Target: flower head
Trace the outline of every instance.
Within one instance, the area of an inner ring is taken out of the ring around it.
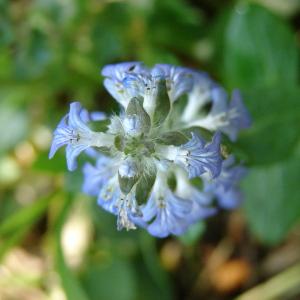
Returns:
[[[186,68],[158,63],[152,68],[146,68],[141,62],[128,62],[104,67],[101,74],[105,77],[104,86],[121,106],[121,115],[108,116],[100,112],[90,113],[77,102],[71,103],[69,112],[61,121],[55,130],[49,155],[51,159],[59,147],[66,146],[66,157],[69,170],[75,170],[77,156],[84,151],[93,162],[85,163],[83,167],[84,180],[83,191],[92,196],[96,196],[98,205],[107,211],[117,216],[117,229],[133,229],[143,226],[152,236],[165,237],[171,234],[178,235],[183,234],[191,224],[217,213],[218,206],[229,209],[240,203],[241,195],[238,184],[244,173],[244,168],[236,164],[233,154],[225,160],[221,153],[221,134],[225,134],[235,141],[238,131],[250,125],[250,118],[238,92],[233,92],[233,100],[229,103],[225,91],[205,74]],[[100,132],[90,129],[91,123],[107,120],[109,125]],[[196,177],[202,182],[202,186],[196,186],[189,180]],[[182,107],[181,96],[188,98],[186,106]],[[217,198],[217,207],[213,200]]]

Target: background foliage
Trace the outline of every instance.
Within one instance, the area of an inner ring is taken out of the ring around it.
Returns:
[[[300,296],[300,197],[300,103],[299,68],[300,6],[297,0],[218,1],[148,0],[114,1],[54,0],[16,1],[0,0],[0,9],[0,256],[1,260],[0,283],[0,299],[61,299],[80,300],[117,299],[121,300],[150,299],[231,299],[240,295],[238,299],[296,299]],[[249,174],[242,184],[246,198],[240,210],[232,213],[224,212],[205,223],[197,224],[184,237],[155,240],[140,229],[134,232],[117,232],[114,218],[97,208],[95,200],[81,194],[81,172],[67,173],[62,151],[50,162],[47,157],[52,131],[72,100],[80,100],[88,109],[114,112],[119,108],[103,89],[99,72],[105,64],[138,59],[150,65],[157,63],[173,63],[205,70],[229,90],[240,88],[253,118],[253,127],[242,134],[238,143],[233,149],[241,156],[249,167]],[[264,287],[259,284],[264,281],[268,282]]]

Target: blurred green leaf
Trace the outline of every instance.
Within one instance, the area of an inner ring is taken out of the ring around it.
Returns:
[[[114,259],[109,263],[97,263],[93,262],[92,264],[87,266],[86,273],[82,276],[82,281],[90,300],[108,299],[129,300],[135,299],[136,289],[137,289],[136,282],[136,275],[132,266],[129,262],[125,260]]]
[[[47,172],[54,173],[61,173],[66,171],[66,160],[65,155],[60,153],[56,153],[55,157],[51,160],[49,159],[48,154],[49,153],[44,152],[39,154],[39,155],[35,161],[32,166],[32,170],[37,171]]]
[[[192,46],[195,41],[200,37],[200,33],[202,22],[202,16],[199,10],[194,9],[184,1],[180,0],[166,0],[164,1],[154,0],[152,12],[151,10],[147,22],[148,36],[152,43],[162,48],[165,47],[174,48],[183,52],[186,53],[187,49]],[[176,32],[176,38],[174,35]]]
[[[283,160],[290,156],[300,138],[299,134],[300,130],[300,103],[299,99],[300,91],[299,87],[282,88],[278,89],[266,89],[252,90],[244,93],[245,101],[253,119],[252,127],[239,138],[238,144],[246,155],[249,163],[253,165],[260,164],[268,164]]]
[[[289,27],[279,18],[272,14],[266,9],[259,6],[242,3],[235,6],[230,15],[224,38],[223,60],[222,73],[224,82],[231,88],[238,87],[251,87],[270,86],[276,84],[280,86],[297,83],[299,72],[299,55],[295,37]]]
[[[245,180],[243,185],[246,196],[246,200],[244,204],[244,210],[251,230],[259,239],[268,244],[276,244],[283,240],[288,232],[300,217],[299,185],[300,179],[300,156],[298,155],[284,162],[273,165],[269,167],[260,167],[252,168]]]
[[[3,240],[0,244],[0,261],[2,260],[5,255],[10,249],[16,245],[17,245],[23,240],[27,233],[31,230],[31,226],[26,226],[18,228],[16,231],[15,231],[11,233],[11,235]]]
[[[157,91],[155,107],[153,115],[153,126],[158,126],[162,124],[166,119],[170,112],[171,106],[169,97],[167,92],[166,81],[165,79],[158,79],[157,82],[157,88],[156,86]]]
[[[66,219],[70,211],[73,202],[71,197],[67,195],[63,195],[61,200],[64,200],[60,213],[57,218],[54,230],[55,262],[56,268],[61,280],[62,285],[66,294],[68,300],[90,300],[87,296],[81,286],[80,283],[66,264],[65,261],[61,244],[61,232]]]
[[[0,237],[2,241],[0,245],[0,260],[6,253],[9,249],[19,243],[26,235],[30,231],[32,227],[46,210],[50,202],[53,198],[53,194],[42,199],[38,200],[31,205],[20,210],[14,214],[4,220],[0,225]]]
[[[170,280],[167,274],[163,269],[160,263],[155,243],[156,239],[154,238],[145,231],[141,231],[139,235],[139,240],[142,254],[145,265],[149,274],[159,290],[163,299],[173,299],[172,294]]]
[[[21,110],[14,107],[13,103],[9,103],[6,101],[0,104],[0,128],[2,128],[1,132],[0,153],[1,154],[14,146],[26,136],[28,128],[28,120],[25,112]],[[12,101],[15,99],[11,96],[10,99]]]
[[[9,235],[13,232],[19,229],[19,228],[28,227],[38,220],[38,218],[44,213],[47,208],[49,203],[51,200],[53,196],[52,195],[41,199],[36,200],[32,205],[27,206],[22,209],[21,209],[11,216],[6,218],[0,225],[0,236],[4,236]]]
[[[73,194],[76,194],[81,193],[83,180],[83,174],[81,170],[81,167],[78,167],[76,170],[71,172],[65,169],[65,190]],[[83,159],[81,158],[80,158],[79,161]]]
[[[49,37],[43,32],[39,30],[34,29],[28,32],[27,38],[20,40],[19,46],[23,48],[17,52],[17,56],[15,62],[15,77],[18,79],[31,79],[40,76],[45,72],[47,67],[50,63],[53,56],[52,50]]]

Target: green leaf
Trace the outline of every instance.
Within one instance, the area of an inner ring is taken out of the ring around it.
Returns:
[[[144,231],[139,231],[139,243],[143,259],[148,272],[160,293],[162,299],[174,299],[174,296],[172,292],[170,280],[167,273],[163,269],[160,263],[155,242],[155,238],[150,235]]]
[[[63,226],[71,207],[72,203],[72,198],[65,195],[62,200],[64,201],[62,208],[56,222],[54,229],[55,261],[55,265],[68,300],[87,300],[89,299],[82,288],[79,281],[77,279],[68,267],[65,262],[63,251],[61,245],[61,233]]]
[[[299,63],[297,46],[295,37],[290,29],[282,20],[271,13],[266,9],[257,5],[239,4],[232,10],[225,33],[224,41],[222,75],[223,73],[223,79],[229,87],[249,87],[270,86],[276,84],[295,84],[298,79]]]
[[[241,135],[238,141],[238,146],[246,155],[249,164],[256,165],[269,164],[283,160],[290,156],[300,138],[299,134],[300,130],[300,103],[299,99],[300,91],[300,87],[272,89],[259,89],[243,93],[246,104],[253,118],[253,123],[251,128]]]
[[[15,108],[7,102],[0,103],[0,128],[2,128],[1,133],[0,154],[8,150],[14,146],[20,141],[25,138],[28,128],[28,120],[25,113],[19,109]],[[15,100],[14,96],[11,96],[10,100],[13,101]]]
[[[162,124],[167,118],[169,114],[171,107],[170,100],[167,92],[166,81],[163,79],[157,79],[157,84],[156,89],[157,87],[157,92],[155,102],[155,108],[153,116],[153,124],[154,126],[158,126]]]
[[[32,166],[32,170],[36,171],[54,173],[61,173],[66,171],[66,162],[65,153],[62,154],[61,152],[56,153],[55,158],[51,160],[49,159],[48,154],[49,153],[43,152],[39,154],[37,158],[34,162]]]
[[[279,163],[266,168],[261,167],[253,168],[250,173],[246,178],[243,185],[246,196],[244,207],[245,214],[251,230],[259,239],[268,244],[276,244],[283,240],[288,232],[299,219],[300,215],[299,187],[300,177],[300,161],[299,155],[285,162]]]
[[[142,99],[134,98],[132,98],[127,107],[126,111],[126,115],[129,116],[134,116],[134,115],[138,116],[141,122],[141,126],[142,132],[146,133],[150,130],[151,124],[151,120],[149,116],[143,107]]]
[[[88,265],[86,273],[83,276],[82,281],[90,300],[109,299],[128,300],[135,299],[136,289],[136,275],[132,266],[133,265],[124,260],[114,258],[109,263],[93,262],[89,265]]]
[[[36,202],[29,206],[22,209],[11,216],[6,218],[0,225],[0,237],[2,241],[0,245],[0,260],[7,252],[12,247],[19,243],[26,235],[30,231],[32,227],[46,210],[49,204],[50,200],[54,199],[53,198],[53,194],[42,199],[37,200]]]
[[[120,188],[124,194],[128,194],[131,190],[138,180],[140,176],[140,168],[139,168],[136,160],[131,158],[132,157],[128,157],[122,164],[119,169],[118,175],[118,179]],[[120,173],[120,171],[123,166],[125,167],[125,174]],[[127,172],[128,168],[132,174],[131,173],[129,177]]]
[[[139,204],[147,203],[145,202],[148,200],[152,190],[156,177],[156,173],[157,171],[155,167],[151,173],[143,174],[137,184],[136,189],[136,199]]]
[[[184,144],[188,141],[188,139],[185,133],[180,131],[173,131],[171,132],[167,132],[159,136],[157,140],[156,139],[157,143],[158,143],[166,145],[173,145],[178,146]]]
[[[172,53],[176,52],[174,49],[183,53],[189,53],[187,52],[199,37],[199,31],[201,31],[202,19],[201,11],[193,8],[189,3],[183,0],[163,0],[165,1],[154,0],[148,13],[149,17],[147,20],[147,38],[149,38],[154,49],[150,52],[156,53],[160,48],[167,49]],[[174,38],[174,34],[176,31],[176,38]]]
[[[134,186],[138,179],[138,176],[130,177],[121,176],[118,172],[118,179],[120,187],[120,188],[124,194],[128,194],[131,190],[133,186]]]
[[[38,218],[44,213],[48,206],[51,199],[52,199],[52,195],[41,199],[39,199],[33,203],[33,204],[22,209],[18,211],[14,214],[13,215],[6,218],[0,225],[0,237],[8,235],[18,230],[19,228],[28,227],[38,220]]]

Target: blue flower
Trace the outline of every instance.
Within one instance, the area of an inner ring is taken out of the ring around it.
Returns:
[[[197,126],[205,128],[212,131],[219,130],[229,136],[229,138],[234,142],[237,138],[238,132],[243,129],[250,127],[251,123],[251,119],[249,113],[244,105],[239,91],[235,90],[232,95],[232,99],[230,103],[228,101],[228,97],[226,92],[220,87],[216,87],[211,90],[212,106],[211,110],[207,116],[198,120],[192,121],[188,126]]]
[[[235,165],[235,160],[233,155],[231,155],[223,162],[223,166],[220,175],[216,179],[212,180],[204,180],[204,191],[211,194],[216,196],[220,207],[227,209],[232,209],[239,205],[242,200],[243,196],[239,188],[239,181],[247,174],[246,168],[240,165]]]
[[[188,172],[190,178],[197,177],[205,173],[209,173],[209,175],[213,178],[217,177],[220,173],[221,170],[222,160],[220,152],[220,144],[221,136],[219,132],[214,135],[210,144],[206,144],[205,140],[198,135],[192,132],[192,138],[185,144],[179,147],[177,154],[175,158],[175,163],[179,164],[186,168]]]
[[[242,99],[240,92],[238,90],[234,90],[232,94],[232,99],[229,105],[228,110],[228,115],[229,123],[227,127],[226,126],[222,129],[221,130],[229,136],[229,137],[232,141],[236,141],[238,133],[240,130],[248,128],[251,126],[251,119],[250,115],[243,102]]]
[[[143,62],[124,62],[122,63],[107,65],[102,69],[101,74],[105,77],[113,79],[111,80],[119,81],[121,82],[124,78],[126,76],[131,73],[141,73],[146,71],[146,67],[145,69]]]
[[[136,229],[135,222],[134,224],[134,219],[142,217],[142,213],[137,203],[134,193],[130,193],[126,195],[121,195],[121,196],[117,202],[117,216],[118,214],[117,223],[117,229],[120,230],[124,228],[128,230],[132,229]]]
[[[166,187],[164,191],[160,193],[153,193],[145,206],[142,208],[143,220],[150,223],[147,227],[147,229],[151,235],[162,238],[167,236],[171,234],[178,235],[182,234],[186,231],[189,224],[188,215],[192,208],[192,201],[185,199],[179,197],[174,194]]]
[[[221,208],[230,210],[235,208],[240,205],[240,204],[243,200],[243,195],[239,188],[235,187],[230,189],[226,191],[219,187],[219,188],[215,190],[215,194],[217,198],[218,203]]]
[[[125,108],[126,108],[128,104],[131,99],[131,95],[128,90],[124,85],[123,81],[126,76],[130,76],[132,74],[138,74],[142,73],[143,74],[148,72],[141,62],[125,62],[127,63],[122,63],[110,65],[105,66],[102,70],[102,76],[106,77],[104,81],[104,85],[108,92]]]
[[[86,163],[83,167],[84,180],[82,189],[84,193],[94,196],[98,196],[101,189],[116,172],[117,168],[114,167],[114,163],[112,159],[106,156],[98,154],[97,162],[96,163],[96,167],[89,163]]]
[[[92,146],[99,147],[104,146],[108,146],[112,144],[112,137],[106,134],[93,132],[87,125],[86,123],[90,121],[93,116],[89,115],[86,110],[82,108],[80,102],[74,102],[70,104],[70,112],[65,116],[62,119],[54,132],[53,139],[49,155],[50,160],[59,148],[66,145],[66,151],[67,165],[69,170],[72,171],[76,169],[77,165],[76,159],[79,154],[83,151],[87,149]],[[99,114],[93,117],[99,118]]]
[[[193,81],[193,85],[192,89],[188,94],[188,101],[186,106],[183,111],[181,118],[183,122],[187,123],[197,119],[201,113],[201,109],[203,108],[205,104],[211,102],[211,97],[212,91],[216,84],[206,73],[202,72],[193,71],[192,75]]]
[[[81,115],[83,110],[79,102],[73,102],[70,106],[70,112],[63,118],[54,132],[53,140],[49,155],[49,158],[52,158],[58,149],[63,146],[67,144],[66,151],[68,169],[71,171],[77,168],[76,157],[84,150],[91,146],[92,144],[93,133],[82,119]],[[87,118],[84,116],[85,120]]]
[[[100,206],[107,211],[113,214],[118,215],[118,202],[121,196],[121,191],[118,182],[118,177],[119,176],[115,175],[108,180],[103,182],[103,186],[100,189],[97,200],[98,205]]]
[[[192,207],[190,213],[188,217],[189,223],[193,223],[213,215],[218,211],[215,207],[212,207],[213,201],[213,196],[210,192],[201,191],[197,188],[191,184],[186,175],[182,170],[176,170],[176,194],[182,198],[186,199],[190,199],[192,202]]]
[[[187,68],[179,67],[166,64],[158,64],[153,67],[152,74],[158,74],[159,76],[163,76],[166,80],[167,87],[169,96],[172,102],[176,101],[179,97],[188,92],[192,90],[193,80],[192,75],[193,71]]]
[[[90,162],[86,163],[83,168],[84,179],[83,192],[97,197],[98,205],[105,210],[117,216],[117,228],[135,229],[137,226],[145,228],[152,236],[163,237],[183,234],[191,224],[213,215],[221,208],[232,209],[243,199],[238,185],[246,170],[236,163],[232,155],[223,162],[220,151],[221,131],[234,141],[240,129],[247,128],[250,124],[250,118],[238,91],[233,91],[232,102],[228,101],[227,93],[204,73],[189,69],[165,64],[158,64],[149,69],[139,62],[129,62],[105,66],[102,71],[105,86],[108,91],[121,105],[120,115],[109,116],[110,123],[103,133],[89,129],[90,122],[98,122],[106,119],[106,115],[100,112],[89,113],[77,102],[70,104],[70,111],[61,121],[55,130],[49,155],[51,159],[60,147],[66,146],[66,157],[69,170],[75,170],[77,157],[83,150]],[[201,127],[212,132],[212,139],[208,141],[196,133],[202,130],[192,132],[192,127]],[[197,187],[189,180],[196,176],[203,184],[202,188]],[[183,95],[188,104],[184,107],[185,101],[178,101]],[[192,135],[189,139],[185,139],[187,133]],[[136,199],[144,203],[139,204]]]

